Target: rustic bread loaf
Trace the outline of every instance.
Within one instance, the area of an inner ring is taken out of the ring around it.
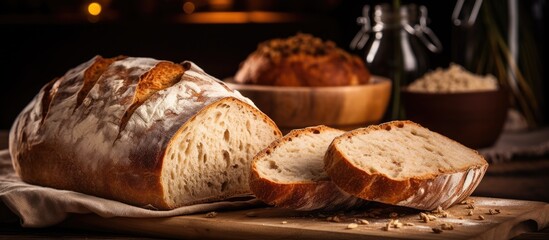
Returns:
[[[476,152],[456,142],[409,121],[395,121],[375,126],[358,129],[348,132],[336,138],[330,146],[325,157],[325,169],[332,180],[342,189],[349,193],[364,199],[374,201],[426,210],[435,209],[439,206],[447,208],[469,196],[480,182],[488,166],[487,162]]]
[[[64,76],[47,84],[17,118],[10,132],[10,153],[13,159],[14,168],[23,181],[34,184],[77,191],[120,201],[135,205],[161,209],[170,209],[185,205],[223,199],[240,194],[250,193],[248,181],[250,163],[254,155],[282,135],[275,124],[255,107],[251,101],[207,74],[191,62],[179,64],[147,58],[122,57],[107,59],[98,56],[68,71]]]
[[[271,145],[254,157],[250,179],[250,187],[253,193],[261,200],[272,205],[300,210],[314,210],[318,209],[327,210],[342,209],[360,206],[366,202],[340,190],[329,178],[323,168],[323,158],[327,148],[334,138],[345,132],[324,126],[317,126],[292,131],[282,138],[274,141]]]
[[[260,44],[255,52],[251,53],[241,66],[235,77],[235,82],[246,84],[270,85],[277,86],[340,86],[365,84],[369,82],[370,75],[364,63],[359,57],[351,55],[338,47],[331,41],[323,41],[308,34],[296,34],[298,35],[285,39],[275,39],[264,42]]]

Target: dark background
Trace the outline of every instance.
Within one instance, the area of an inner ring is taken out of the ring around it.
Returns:
[[[196,5],[195,13],[223,11],[265,11],[288,14],[289,18],[270,22],[220,23],[204,23],[193,21],[183,13],[182,6],[185,1],[165,0],[119,0],[99,1],[107,5],[101,18],[90,18],[85,9],[90,1],[4,0],[0,2],[0,63],[2,90],[0,96],[0,129],[9,129],[15,117],[34,96],[44,84],[56,77],[62,75],[69,69],[97,55],[108,57],[119,55],[140,56],[175,61],[192,60],[207,72],[220,79],[232,76],[237,70],[240,62],[262,41],[273,38],[287,37],[298,32],[311,33],[319,37],[332,40],[347,50],[349,43],[359,29],[355,19],[361,15],[363,4],[392,3],[390,1],[326,0],[310,0],[230,1],[232,5],[217,7],[208,4],[216,1],[193,1]],[[415,3],[427,6],[431,20],[429,25],[442,41],[444,48],[440,54],[430,54],[430,68],[447,67],[451,59],[452,33],[451,14],[456,1],[426,1],[402,1],[402,4]],[[546,83],[543,92],[548,92]],[[544,14],[547,8],[546,3],[543,9]],[[544,63],[547,58],[544,53]]]

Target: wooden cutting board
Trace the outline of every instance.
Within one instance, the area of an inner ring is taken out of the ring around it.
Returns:
[[[105,219],[95,215],[76,215],[65,222],[65,226],[76,228],[100,229],[118,232],[134,233],[151,236],[200,239],[363,239],[508,239],[525,232],[537,231],[549,226],[549,204],[542,202],[476,197],[472,197],[468,200],[474,200],[473,216],[468,216],[468,205],[456,205],[447,210],[448,217],[444,217],[439,214],[433,213],[438,219],[426,223],[419,219],[419,211],[411,209],[401,208],[377,204],[372,204],[364,209],[337,213],[301,212],[277,208],[261,208],[223,212],[217,212],[216,217],[208,217],[206,213],[193,215],[164,218],[115,218]],[[414,226],[403,226],[399,228],[391,228],[387,231],[382,229],[391,220],[391,215],[402,223],[412,223]],[[441,233],[434,233],[432,229],[444,223],[451,223],[455,230],[445,230]],[[352,229],[346,228],[357,219],[367,219],[368,225],[359,225]],[[326,219],[336,215],[341,222],[330,221]],[[484,220],[479,219],[479,215],[483,216]],[[496,214],[490,214],[490,209]],[[497,214],[495,209],[501,210]]]

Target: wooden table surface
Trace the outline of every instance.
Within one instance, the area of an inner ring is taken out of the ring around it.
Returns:
[[[483,180],[473,195],[478,196],[529,200],[549,202],[549,173],[549,157],[546,156],[541,158],[520,159],[503,163],[491,164]],[[27,238],[25,239],[42,238],[51,238],[80,239],[84,238],[95,239],[152,239],[145,236],[97,231],[68,229],[60,226],[56,226],[45,228],[35,229],[21,228],[18,222],[3,222],[0,218],[0,239]],[[521,234],[513,239],[549,239],[549,227],[538,232]],[[0,149],[6,149],[8,136],[7,131],[0,131]]]

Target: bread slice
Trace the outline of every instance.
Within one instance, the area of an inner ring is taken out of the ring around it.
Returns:
[[[439,206],[447,208],[469,196],[480,182],[488,166],[487,162],[476,152],[450,139],[410,121],[394,121],[388,123],[354,130],[337,137],[330,146],[325,158],[325,169],[334,183],[347,192],[364,199],[374,201],[426,210],[435,209]]]
[[[140,206],[159,209],[171,209],[181,206],[224,199],[250,193],[248,181],[251,160],[260,151],[282,135],[272,120],[257,109],[251,101],[206,73],[192,62],[185,61],[181,64],[147,58],[126,57],[107,59],[97,56],[46,85],[17,118],[10,132],[10,150],[15,170],[23,181],[33,184],[81,192]]]
[[[250,187],[253,193],[261,200],[272,205],[299,210],[314,210],[318,209],[329,210],[349,208],[361,205],[364,201],[340,190],[329,178],[323,168],[323,158],[328,147],[334,138],[345,132],[324,126],[316,126],[292,131],[282,138],[275,141],[264,150],[254,157],[250,178]]]

